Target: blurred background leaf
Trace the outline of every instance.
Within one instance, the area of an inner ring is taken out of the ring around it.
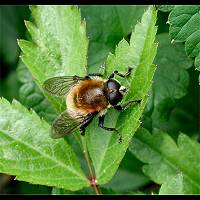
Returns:
[[[110,6],[80,6],[81,10],[82,18],[85,18],[87,23],[86,25],[87,29],[87,34],[89,38],[90,42],[89,41],[88,59],[89,73],[97,72],[97,68],[105,61],[107,56],[109,52],[113,52],[113,51],[120,40],[124,37],[129,40],[130,34],[135,24],[139,21],[147,6],[116,6],[112,5]]]
[[[143,164],[140,160],[138,160],[128,149],[120,165],[118,170],[111,180],[106,184],[102,185],[102,187],[109,190],[110,189],[114,190],[116,193],[121,194],[126,194],[130,192],[134,193],[141,192],[137,189],[140,188],[142,188],[151,183],[151,180],[142,172],[142,168]]]
[[[11,64],[15,69],[15,64],[18,59],[19,51],[18,45],[16,40],[25,36],[25,31],[24,20],[28,18],[30,13],[28,9],[28,6],[0,6],[0,25],[1,29],[0,36],[1,40],[0,41],[0,55],[6,63]]]
[[[29,18],[29,14],[30,14],[28,7],[29,6],[0,6],[0,30],[1,28],[0,35],[0,96],[4,96],[7,99],[11,101],[14,96],[17,100],[19,96],[18,94],[18,90],[20,86],[20,83],[17,78],[15,68],[16,70],[18,60],[19,52],[19,48],[17,44],[17,39],[19,38],[23,38],[25,35],[25,29],[24,20]]]
[[[154,82],[151,89],[150,98],[146,107],[145,111],[144,118],[143,117],[144,122],[143,126],[147,128],[151,132],[153,128],[160,128],[168,132],[170,128],[169,122],[171,115],[175,108],[179,105],[176,100],[184,97],[188,93],[188,89],[190,81],[190,77],[188,71],[188,69],[192,66],[192,62],[187,56],[185,52],[183,44],[171,44],[169,36],[167,33],[157,34],[158,48],[158,52],[155,59],[155,63],[158,65],[155,74],[154,78]],[[198,103],[194,101],[194,105],[198,105]]]
[[[157,5],[158,10],[162,11],[163,12],[170,12],[174,7],[174,5]]]
[[[21,103],[28,108],[30,108],[34,109],[37,114],[41,117],[45,119],[46,121],[51,122],[55,119],[56,115],[56,113],[54,109],[47,99],[43,94],[43,93],[36,84],[33,80],[33,78],[31,74],[21,60],[20,60],[18,64],[17,71],[18,78],[22,85],[21,86],[19,90],[19,98]]]
[[[189,57],[194,58],[194,65],[199,72],[200,70],[200,39],[199,34],[200,36],[200,27],[199,23],[200,19],[200,5],[181,6],[179,5],[180,6],[175,6],[169,15],[169,25],[170,23],[169,33],[171,37],[172,41],[179,42],[185,42],[185,48],[186,52]],[[199,76],[199,85],[200,83],[200,74]]]
[[[135,156],[145,163],[143,167],[143,172],[154,181],[159,184],[163,184],[160,190],[160,194],[200,194],[200,170],[199,172],[200,164],[200,144],[196,141],[181,133],[178,138],[177,143],[166,133],[159,130],[155,129],[151,135],[145,128],[140,128],[133,139],[129,149]]]

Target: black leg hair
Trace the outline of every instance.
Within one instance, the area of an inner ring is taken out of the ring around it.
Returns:
[[[98,125],[99,127],[104,129],[108,131],[116,131],[118,134],[118,138],[120,144],[122,141],[122,135],[121,134],[117,129],[113,128],[105,127],[104,124],[105,115],[101,116],[99,118],[99,124]]]
[[[129,67],[128,68],[128,69],[126,73],[124,74],[121,73],[116,70],[109,76],[109,79],[114,78],[115,75],[117,75],[121,77],[126,77],[130,75],[133,68]]]
[[[126,102],[125,103],[121,105],[117,105],[113,106],[116,110],[121,111],[122,111],[126,109],[131,105],[135,103],[141,103],[142,100],[128,100],[130,101]]]

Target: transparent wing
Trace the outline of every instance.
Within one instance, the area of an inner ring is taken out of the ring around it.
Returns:
[[[60,77],[54,77],[47,80],[43,83],[43,86],[44,90],[48,92],[49,94],[58,96],[62,96],[67,94],[71,87],[73,87],[78,81],[82,79],[81,77],[75,76],[62,76]]]
[[[55,139],[58,138],[62,137],[73,132],[79,128],[93,116],[92,114],[86,115],[88,116],[83,116],[81,115],[75,118],[73,118],[69,115],[68,111],[65,111],[59,115],[54,121],[52,125],[51,137]]]

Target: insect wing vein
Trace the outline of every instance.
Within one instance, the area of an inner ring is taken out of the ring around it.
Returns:
[[[59,115],[54,121],[52,125],[51,137],[54,138],[59,138],[71,133],[77,129],[78,129],[87,118],[87,116],[84,116],[80,115],[76,117],[71,117],[67,110],[65,111]]]
[[[74,76],[62,76],[60,77],[54,77],[49,79],[44,82],[43,86],[44,90],[48,92],[49,94],[58,96],[62,96],[67,94],[71,87],[73,87],[77,82],[78,84],[79,79],[78,78],[74,78]]]

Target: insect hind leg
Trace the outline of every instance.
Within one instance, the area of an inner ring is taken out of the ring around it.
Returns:
[[[118,139],[119,143],[122,143],[122,136],[120,132],[116,129],[115,128],[105,127],[104,125],[105,115],[101,116],[99,118],[99,124],[98,125],[99,127],[108,131],[113,131],[117,132],[118,136]]]
[[[90,124],[93,119],[97,114],[97,112],[95,112],[90,114],[89,114],[83,122],[80,127],[80,132],[83,137],[85,134],[85,128]]]

